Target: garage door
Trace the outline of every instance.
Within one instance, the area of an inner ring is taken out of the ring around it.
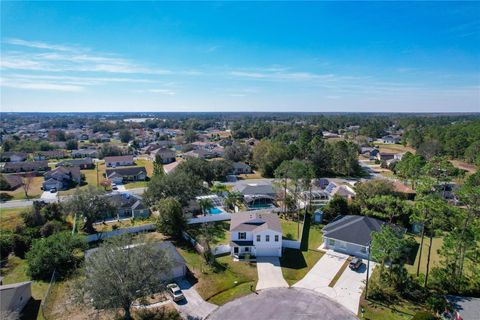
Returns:
[[[276,248],[256,248],[256,255],[259,256],[280,256],[280,249]]]

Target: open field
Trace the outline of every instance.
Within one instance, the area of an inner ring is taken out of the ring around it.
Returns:
[[[431,253],[430,270],[435,266],[440,263],[440,256],[437,251],[442,247],[443,239],[438,237],[439,238],[433,238]],[[428,255],[429,238],[425,236],[423,246],[422,257],[420,267],[420,272],[425,274]],[[420,250],[417,250],[415,261],[413,265],[405,265],[407,269],[410,273],[416,273],[417,268],[419,259]],[[420,236],[415,236],[415,239],[419,245],[421,240]]]
[[[208,266],[205,261],[192,247],[185,243],[177,244],[177,249],[186,261],[189,268],[194,274],[197,279],[195,287],[203,299],[218,305],[222,305],[227,302],[250,293],[251,286],[255,288],[257,280],[257,272],[255,264],[244,262],[234,262],[230,256],[218,257],[214,266]]]
[[[473,173],[477,172],[477,167],[473,164],[467,163],[463,161],[457,160],[450,160],[451,163],[456,167],[460,169],[462,169],[468,172],[473,174]]]
[[[44,181],[43,176],[35,176],[32,180],[29,191],[28,192],[29,198],[39,198],[43,191],[41,189],[43,182]],[[11,200],[17,200],[28,199],[25,195],[24,190],[22,186],[21,186],[15,190],[11,191],[1,191],[2,193],[6,193],[12,196],[14,198]]]
[[[379,147],[380,152],[385,153],[400,153],[409,152],[413,153],[417,152],[413,148],[399,144],[385,144],[378,142],[373,142],[374,145]]]
[[[0,229],[3,230],[15,230],[16,226],[18,225],[22,225],[23,221],[20,215],[21,212],[27,208],[0,208]]]

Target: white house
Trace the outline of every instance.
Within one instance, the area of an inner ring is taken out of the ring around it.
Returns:
[[[246,255],[250,255],[258,257],[263,256],[281,257],[282,253],[282,231],[280,221],[277,215],[265,210],[237,213],[232,215],[231,219],[230,230],[231,240],[230,244],[231,248],[231,255],[237,257],[241,257]]]
[[[233,174],[236,175],[243,174],[247,174],[252,173],[252,169],[251,168],[248,164],[241,162],[236,162],[232,164],[233,170]]]
[[[104,158],[106,167],[128,166],[133,166],[134,164],[134,157],[131,155],[128,155],[124,156],[118,156],[106,157]]]
[[[343,253],[367,259],[368,253],[367,249],[370,243],[372,233],[380,231],[382,226],[387,223],[371,217],[352,215],[347,215],[345,216],[340,216],[323,228],[323,238],[324,242],[323,247],[326,249],[331,249]]]
[[[170,149],[166,148],[159,148],[150,152],[150,156],[153,162],[154,161],[155,161],[157,155],[159,155],[162,162],[162,164],[168,164],[175,161],[176,157],[176,152]]]

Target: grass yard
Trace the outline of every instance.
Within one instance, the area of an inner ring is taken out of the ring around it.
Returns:
[[[240,180],[257,179],[261,179],[263,178],[260,172],[258,171],[254,171],[253,173],[249,174],[242,174],[237,176],[238,179]]]
[[[27,274],[27,268],[28,268],[26,260],[11,255],[8,259],[8,261],[5,266],[0,269],[3,277],[3,285],[27,281],[31,280]],[[48,289],[48,282],[40,281],[32,281],[32,300],[27,305],[24,310],[22,318],[29,319],[44,319],[40,311],[40,304]]]
[[[322,233],[321,231],[322,225],[310,225],[308,233],[308,249],[304,251],[292,249],[285,249],[280,261],[283,275],[288,284],[292,285],[302,279],[321,257],[323,256],[324,252],[317,250],[322,242]]]
[[[143,188],[147,187],[147,181],[137,181],[133,182],[129,182],[125,184],[124,185],[125,189]]]
[[[85,177],[85,185],[79,187],[79,189],[86,189],[90,186],[97,187],[97,169],[95,168],[93,169],[89,169],[81,170],[81,172]],[[101,183],[105,178],[104,173],[105,175],[105,165],[104,163],[100,163],[99,165],[98,163],[98,182]],[[71,195],[75,193],[76,189],[77,188],[70,188],[72,189],[61,191],[60,192],[59,190],[60,196]],[[99,187],[103,189],[103,187],[99,186]]]
[[[440,238],[433,238],[432,249],[431,251],[430,270],[436,265],[440,262],[440,257],[438,251],[441,247],[444,239]],[[420,267],[420,272],[425,274],[428,254],[429,237],[425,237],[423,246],[422,257]],[[416,273],[417,268],[419,259],[420,250],[417,250],[415,261],[413,265],[405,265],[407,269],[410,273]],[[421,240],[420,236],[415,236],[415,239],[419,245]]]
[[[3,230],[14,230],[17,225],[19,225],[23,224],[23,220],[20,215],[21,212],[27,208],[0,208],[0,229]]]
[[[217,263],[214,267],[207,265],[202,257],[189,245],[184,243],[177,243],[177,249],[186,261],[189,268],[194,274],[197,279],[195,287],[203,299],[218,305],[222,305],[234,299],[251,293],[250,289],[251,285],[255,288],[257,280],[257,272],[255,264],[251,264],[247,262],[234,262],[230,256],[220,257],[216,259]]]
[[[137,166],[141,166],[145,167],[145,168],[147,172],[147,176],[151,177],[153,174],[153,163],[151,160],[143,159],[136,159],[135,162]]]
[[[221,222],[209,223],[212,227],[211,232],[213,236],[212,245],[225,244],[229,244],[229,237],[230,221],[219,221]],[[187,231],[191,236],[201,243],[202,243],[202,237],[201,233],[202,229],[202,224],[196,224],[192,225],[189,225]]]
[[[378,142],[376,142],[372,143],[376,146],[380,146],[379,147],[380,152],[385,153],[401,153],[408,152],[408,151],[414,154],[415,154],[415,149],[412,148],[407,146],[404,146],[400,144],[385,144]]]
[[[456,167],[460,169],[466,170],[467,172],[472,174],[476,172],[477,171],[477,167],[473,164],[467,163],[463,161],[457,160],[450,160],[451,163]]]
[[[29,191],[28,192],[29,198],[39,198],[43,191],[41,189],[43,182],[44,181],[43,176],[35,176],[32,180]],[[12,196],[14,198],[11,200],[19,200],[28,199],[25,195],[24,190],[22,186],[21,186],[15,190],[11,191],[2,191],[2,193],[6,193]]]
[[[154,223],[154,219],[151,217],[144,219],[131,219],[116,221],[107,222],[103,223],[98,223],[94,225],[95,230],[98,232],[105,232],[114,230],[114,228],[120,229],[125,228],[152,223]]]
[[[299,239],[298,234],[298,229],[297,222],[292,220],[287,220],[282,218],[280,219],[282,230],[284,240],[285,239],[291,240],[295,240]],[[302,229],[303,224],[301,222],[300,227],[300,234]]]
[[[363,319],[376,320],[409,320],[419,311],[423,311],[422,307],[411,304],[412,303],[408,301],[402,300],[392,305],[388,305],[371,301],[361,301],[359,310],[363,307],[365,311]],[[361,314],[359,311],[359,317],[361,318]]]

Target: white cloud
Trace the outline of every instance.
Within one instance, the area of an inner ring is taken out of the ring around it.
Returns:
[[[177,93],[173,90],[169,89],[161,89],[155,88],[153,89],[136,90],[133,92],[142,93],[153,93],[165,95],[174,95]]]
[[[78,85],[64,84],[48,82],[26,81],[19,81],[4,79],[0,79],[0,84],[2,87],[6,87],[18,89],[39,90],[57,91],[72,92],[76,92],[83,91],[84,87]]]
[[[36,41],[30,41],[19,39],[13,38],[11,38],[4,41],[4,42],[9,44],[14,45],[32,48],[41,49],[47,49],[61,51],[72,51],[76,50],[75,48],[67,46],[61,45],[54,45],[42,42]]]

